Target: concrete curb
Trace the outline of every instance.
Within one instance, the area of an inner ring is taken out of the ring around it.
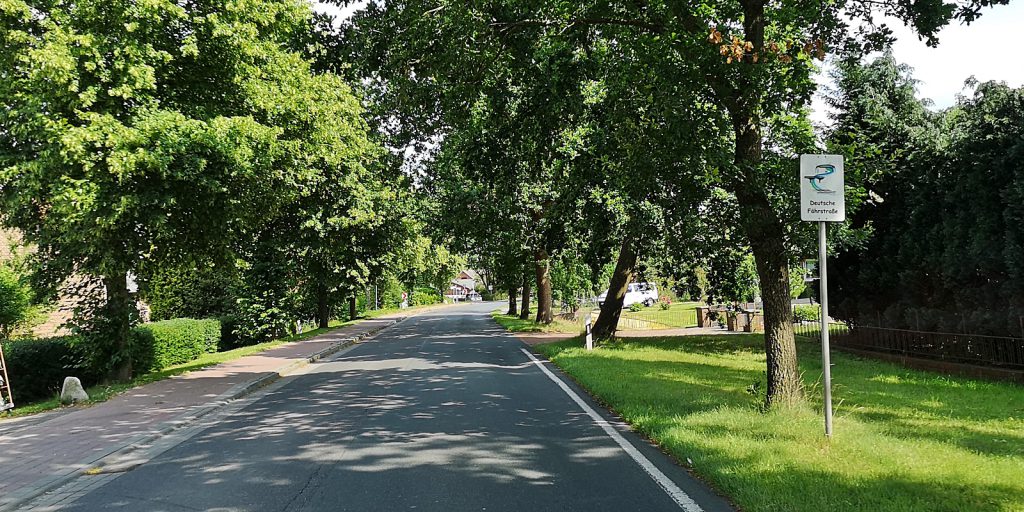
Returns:
[[[158,427],[156,432],[144,434],[99,455],[72,465],[71,471],[41,479],[29,489],[20,489],[7,495],[0,505],[0,512],[14,512],[29,502],[49,492],[64,486],[83,476],[123,472],[131,470],[146,462],[150,458],[131,458],[132,454],[146,449],[149,445],[175,431],[191,425],[206,416],[223,408],[230,403],[269,385],[300,368],[334,354],[382,331],[404,321],[412,315],[395,318],[390,322],[353,336],[345,338],[307,357],[291,362],[247,382],[240,383],[214,398],[206,405],[184,413]]]

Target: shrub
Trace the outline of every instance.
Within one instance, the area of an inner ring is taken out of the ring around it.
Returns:
[[[820,307],[816,305],[796,305],[793,309],[794,322],[815,321],[820,320]]]
[[[31,402],[51,398],[58,394],[65,377],[71,376],[78,377],[86,387],[99,382],[102,375],[89,368],[84,346],[75,342],[74,336],[35,339],[22,339],[3,342],[3,348],[7,365],[8,374],[15,403]]]
[[[238,345],[250,345],[282,337],[288,335],[295,319],[294,308],[289,297],[281,297],[269,291],[253,297],[239,298],[233,331]]]
[[[429,288],[416,288],[412,295],[410,302],[410,305],[415,306],[430,305],[440,303],[442,298],[441,294]]]
[[[659,306],[661,310],[668,310],[671,308],[671,304],[672,302],[670,298],[666,296],[664,296],[659,302]]]
[[[29,318],[31,311],[30,305],[31,293],[29,288],[13,270],[4,265],[0,265],[0,339],[6,339],[17,326]]]
[[[163,320],[177,318],[209,318],[227,314],[235,310],[236,294],[240,280],[236,269],[229,266],[215,266],[202,264],[198,266],[170,267],[161,269],[142,286],[142,297],[149,306],[152,320]]]
[[[135,328],[133,332],[133,351],[135,372],[139,374],[151,371],[157,371],[170,366],[195,360],[203,354],[216,352],[221,334],[220,321],[212,319],[199,320],[187,319],[174,319],[146,324]]]
[[[642,311],[644,307],[643,304],[639,303],[634,303],[630,305],[628,309],[632,312],[637,312]]]
[[[387,309],[398,308],[401,303],[401,295],[406,290],[403,284],[395,276],[387,275],[380,282],[378,289],[380,304],[380,309]]]
[[[220,326],[220,339],[218,347],[218,351],[224,351],[233,349],[242,346],[236,333],[236,329],[238,322],[237,316],[231,315],[226,315],[219,318]]]

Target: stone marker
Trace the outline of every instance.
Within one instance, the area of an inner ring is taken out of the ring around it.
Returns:
[[[84,389],[79,379],[75,377],[67,377],[64,381],[60,397],[61,404],[69,404],[88,400],[89,396]]]

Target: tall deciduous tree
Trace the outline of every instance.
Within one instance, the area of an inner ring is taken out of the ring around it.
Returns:
[[[37,245],[39,266],[54,284],[75,272],[102,277],[106,297],[90,333],[98,360],[110,365],[112,377],[126,379],[132,371],[128,339],[134,302],[125,283],[128,272],[228,250],[235,237],[273,217],[307,187],[316,185],[306,151],[319,141],[308,141],[300,123],[337,111],[307,111],[307,117],[287,117],[295,111],[292,102],[310,82],[309,66],[298,53],[288,50],[299,31],[307,30],[311,7],[299,0],[205,1],[194,2],[107,0],[53,2],[11,0],[0,3],[0,37],[4,42],[0,57],[0,210],[4,224],[23,230],[27,241]]]
[[[493,24],[507,32],[538,26],[548,27],[543,37],[573,37],[577,31],[597,30],[642,53],[652,37],[670,41],[671,51],[652,64],[672,62],[676,55],[684,55],[687,61],[695,64],[704,84],[700,90],[709,104],[715,105],[729,122],[733,149],[732,163],[719,169],[722,187],[736,196],[741,224],[756,261],[765,312],[765,346],[767,357],[767,404],[790,402],[801,396],[789,296],[789,269],[792,258],[792,198],[797,187],[792,168],[766,157],[764,142],[767,125],[782,114],[797,111],[808,102],[812,89],[813,59],[823,59],[830,50],[839,47],[876,48],[890,39],[888,28],[870,23],[881,13],[903,20],[934,45],[938,30],[954,19],[970,22],[980,14],[981,8],[1005,1],[977,0],[962,3],[918,2],[907,0],[866,1],[856,0],[828,4],[774,3],[763,0],[742,0],[689,4],[666,2],[579,5],[568,2],[553,2],[540,6],[530,17],[514,18],[497,11]],[[855,36],[847,36],[850,20],[867,21]]]
[[[658,1],[582,4],[564,1],[512,1],[463,4],[433,1],[369,4],[364,34],[374,34],[358,47],[374,47],[376,69],[398,70],[380,94],[394,94],[392,101],[410,111],[413,104],[439,114],[473,104],[478,86],[495,69],[510,69],[522,75],[543,68],[552,85],[565,76],[564,67],[542,67],[546,56],[571,49],[571,54],[585,59],[595,39],[602,39],[632,55],[646,55],[646,65],[658,74],[679,76],[682,89],[696,94],[700,106],[710,112],[709,123],[723,128],[720,135],[728,138],[729,163],[709,166],[721,187],[737,199],[741,229],[755,258],[765,310],[768,404],[791,402],[802,395],[791,321],[789,271],[793,259],[796,180],[794,167],[786,162],[791,152],[811,150],[804,144],[786,144],[789,154],[765,150],[765,136],[772,124],[787,115],[801,112],[813,92],[814,62],[840,46],[876,48],[891,38],[888,28],[871,23],[880,13],[903,20],[934,45],[937,31],[953,19],[969,22],[979,15],[981,8],[1004,0],[971,0],[959,3],[905,0],[854,0],[831,3],[769,2],[765,0],[735,0],[689,3]],[[513,90],[560,99],[567,88],[517,87]],[[440,118],[427,115],[402,126],[417,129]],[[440,86],[447,94],[441,99],[416,94]],[[865,22],[854,36],[848,35],[850,22]],[[539,155],[542,162],[552,162],[548,155]]]

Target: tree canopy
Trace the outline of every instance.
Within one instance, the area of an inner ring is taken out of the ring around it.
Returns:
[[[80,320],[100,322],[84,326],[121,379],[132,373],[126,344],[134,306],[126,287],[126,277],[189,261],[230,260],[278,226],[278,250],[288,249],[305,272],[306,281],[333,289],[385,252],[372,245],[388,238],[382,231],[394,225],[401,181],[393,181],[376,162],[381,152],[362,117],[361,102],[338,76],[313,72],[309,60],[293,48],[309,36],[311,12],[306,2],[278,0],[174,2],[92,1],[68,3],[12,0],[2,3],[3,79],[0,88],[0,206],[5,224],[20,229],[37,250],[38,269],[52,286],[77,273],[102,278],[105,297],[93,315],[80,315]]]

